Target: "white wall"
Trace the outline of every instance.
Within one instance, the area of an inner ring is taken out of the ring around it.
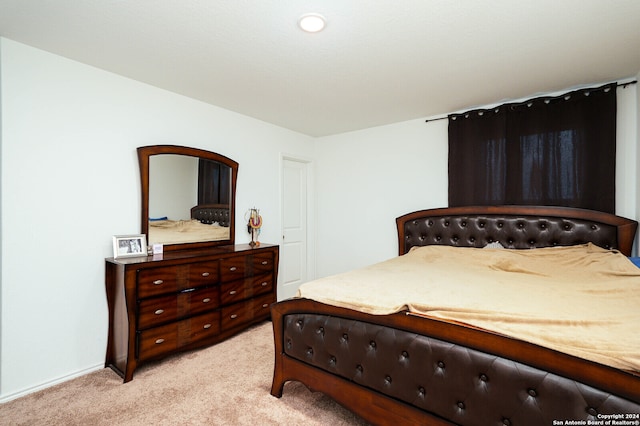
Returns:
[[[140,185],[135,147],[154,144],[176,144],[216,151],[239,162],[236,223],[242,223],[245,210],[252,206],[259,207],[265,220],[260,239],[265,242],[280,242],[279,164],[281,152],[313,158],[313,139],[303,135],[106,72],[2,38],[0,42],[1,150],[1,203],[0,348],[0,402],[103,366],[107,334],[107,310],[104,286],[104,258],[112,255],[111,238],[117,234],[139,233]],[[243,226],[237,226],[237,243],[251,241]]]
[[[316,147],[317,215],[317,276],[321,277],[359,267],[395,256],[398,250],[395,217],[416,210],[447,205],[447,119],[425,123],[424,118],[360,131],[319,138]]]
[[[397,255],[396,217],[420,209],[448,206],[448,120],[426,122],[421,119],[317,139],[317,160],[317,278],[363,266]],[[637,194],[640,183],[637,175],[640,162],[637,151],[638,141],[638,102],[637,85],[630,85],[617,91],[617,143],[616,214],[636,219],[640,216]]]

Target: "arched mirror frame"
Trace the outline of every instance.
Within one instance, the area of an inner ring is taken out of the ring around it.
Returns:
[[[223,240],[207,241],[188,243],[164,244],[163,250],[181,250],[211,247],[226,245],[233,245],[235,241],[235,201],[236,185],[238,169],[238,163],[222,155],[212,152],[195,148],[173,145],[154,145],[150,146],[140,147],[137,149],[141,180],[141,233],[148,236],[149,228],[149,190],[150,186],[149,171],[150,158],[155,155],[167,154],[182,155],[200,158],[218,162],[227,166],[231,169],[231,173],[229,219],[229,238]]]

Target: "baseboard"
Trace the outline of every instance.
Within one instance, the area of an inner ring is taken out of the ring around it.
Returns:
[[[4,403],[50,387],[76,378],[99,370],[105,368],[103,363],[73,373],[68,375],[63,376],[23,390],[6,395],[0,395],[0,404]]]

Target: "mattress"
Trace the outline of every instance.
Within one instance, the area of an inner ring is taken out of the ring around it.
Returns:
[[[384,315],[404,311],[433,318],[460,323],[523,340],[624,370],[640,372],[640,334],[636,332],[640,321],[640,270],[627,257],[616,251],[603,249],[592,244],[574,246],[543,248],[527,250],[488,249],[441,246],[416,247],[404,255],[368,267],[302,284],[297,296],[376,315]]]
[[[148,230],[149,244],[158,243],[169,244],[222,240],[230,238],[230,228],[221,226],[217,224],[204,224],[197,220],[194,219],[190,220],[156,220],[150,221]]]

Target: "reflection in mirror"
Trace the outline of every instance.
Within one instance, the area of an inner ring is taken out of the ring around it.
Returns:
[[[197,203],[197,166],[198,158],[178,155],[168,154],[164,155],[155,155],[149,159],[149,220],[156,220],[162,217],[166,217],[172,220],[190,219],[190,208]]]
[[[143,191],[142,230],[148,237],[149,244],[161,243],[169,250],[225,244],[233,244],[235,185],[237,174],[237,163],[223,156],[206,151],[183,147],[171,146],[157,146],[138,148]]]

